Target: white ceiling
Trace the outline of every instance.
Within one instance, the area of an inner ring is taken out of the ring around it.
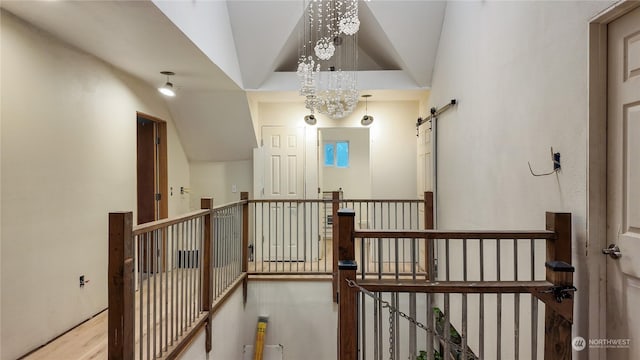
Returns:
[[[100,58],[156,87],[165,79],[158,72],[169,69],[177,74],[172,79],[178,90],[178,96],[167,101],[187,155],[192,161],[225,161],[250,159],[252,149],[257,143],[247,96],[254,101],[282,101],[297,102],[303,107],[303,98],[294,94],[298,84],[294,70],[298,55],[297,46],[303,12],[303,0],[194,0],[76,1],[56,0],[42,1],[0,0],[1,7],[76,47]],[[361,91],[376,95],[370,101],[414,100],[421,98],[429,87],[446,5],[444,1],[410,0],[374,0],[360,3],[359,59],[360,69],[358,80]]]

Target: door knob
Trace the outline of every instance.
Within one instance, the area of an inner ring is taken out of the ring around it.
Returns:
[[[602,250],[602,253],[610,256],[611,258],[616,259],[620,258],[622,255],[619,248],[616,244],[611,244],[608,246],[609,247]]]

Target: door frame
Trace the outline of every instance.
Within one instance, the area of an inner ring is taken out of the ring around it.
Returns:
[[[591,271],[589,275],[589,338],[594,339],[606,338],[606,301],[607,257],[600,252],[607,246],[606,232],[607,216],[607,88],[608,24],[630,12],[640,6],[640,2],[627,0],[612,5],[595,16],[589,23],[588,113],[587,168],[587,260]],[[589,350],[598,352],[597,359],[606,359],[606,348]]]

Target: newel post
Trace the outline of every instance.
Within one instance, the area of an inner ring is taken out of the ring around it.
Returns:
[[[332,274],[333,274],[332,278],[333,288],[334,302],[338,303],[337,302],[338,282],[337,276],[338,268],[338,240],[339,222],[339,218],[338,214],[340,203],[340,191],[333,191],[332,194],[332,251],[333,255]],[[323,221],[327,221],[324,218]]]
[[[338,243],[338,287],[339,291],[337,295],[338,301],[338,360],[357,360],[357,329],[358,325],[357,312],[357,298],[358,290],[348,285],[348,281],[355,281],[356,275],[357,265],[355,261],[354,236],[354,232],[355,212],[350,209],[343,209],[338,212],[339,224],[339,228],[337,234],[334,238]]]
[[[434,199],[433,195],[434,195],[432,191],[424,191],[424,222],[426,230],[434,230]]]
[[[249,255],[248,257],[249,243],[249,197],[248,192],[241,192],[240,196],[240,200],[243,201],[242,208],[242,266],[241,270],[245,275],[248,270],[248,263]],[[245,305],[247,301],[247,290],[248,280],[247,276],[244,276],[243,281],[243,301]]]
[[[213,231],[213,223],[212,219],[213,199],[211,198],[201,198],[201,209],[210,210],[204,217],[203,251],[202,262],[203,279],[202,296],[202,311],[208,313],[205,328],[206,335],[205,344],[205,349],[208,354],[212,348],[211,327],[212,315],[211,311],[212,303],[212,265],[211,261],[212,257]]]
[[[573,289],[573,273],[574,269],[571,265],[572,255],[572,234],[571,213],[546,212],[546,229],[556,233],[555,239],[548,239],[546,245],[546,279],[553,284],[556,290],[555,294],[549,294],[545,302],[547,306],[545,310],[545,330],[546,336],[544,354],[544,359],[563,360],[568,360],[572,358],[571,334],[573,318],[573,292],[569,289]],[[569,291],[560,291],[564,289]]]
[[[134,360],[134,344],[135,340],[134,331],[135,322],[134,317],[135,310],[134,299],[134,260],[133,231],[132,212],[120,212],[116,213],[109,213],[109,247],[108,280],[108,360]]]

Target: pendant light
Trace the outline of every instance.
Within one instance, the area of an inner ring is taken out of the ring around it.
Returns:
[[[311,115],[306,115],[304,118],[305,123],[306,123],[309,125],[315,125],[317,122],[317,120],[314,114],[309,114]]]
[[[162,71],[161,74],[165,75],[167,78],[166,83],[162,86],[158,88],[158,91],[164,95],[170,97],[174,97],[175,95],[175,91],[173,87],[173,84],[169,81],[169,77],[175,75],[175,73],[170,71]]]
[[[361,125],[364,126],[368,126],[372,124],[373,120],[373,116],[368,115],[368,98],[372,96],[373,95],[367,94],[361,96],[366,99],[365,100],[365,114],[362,118],[361,121]]]

